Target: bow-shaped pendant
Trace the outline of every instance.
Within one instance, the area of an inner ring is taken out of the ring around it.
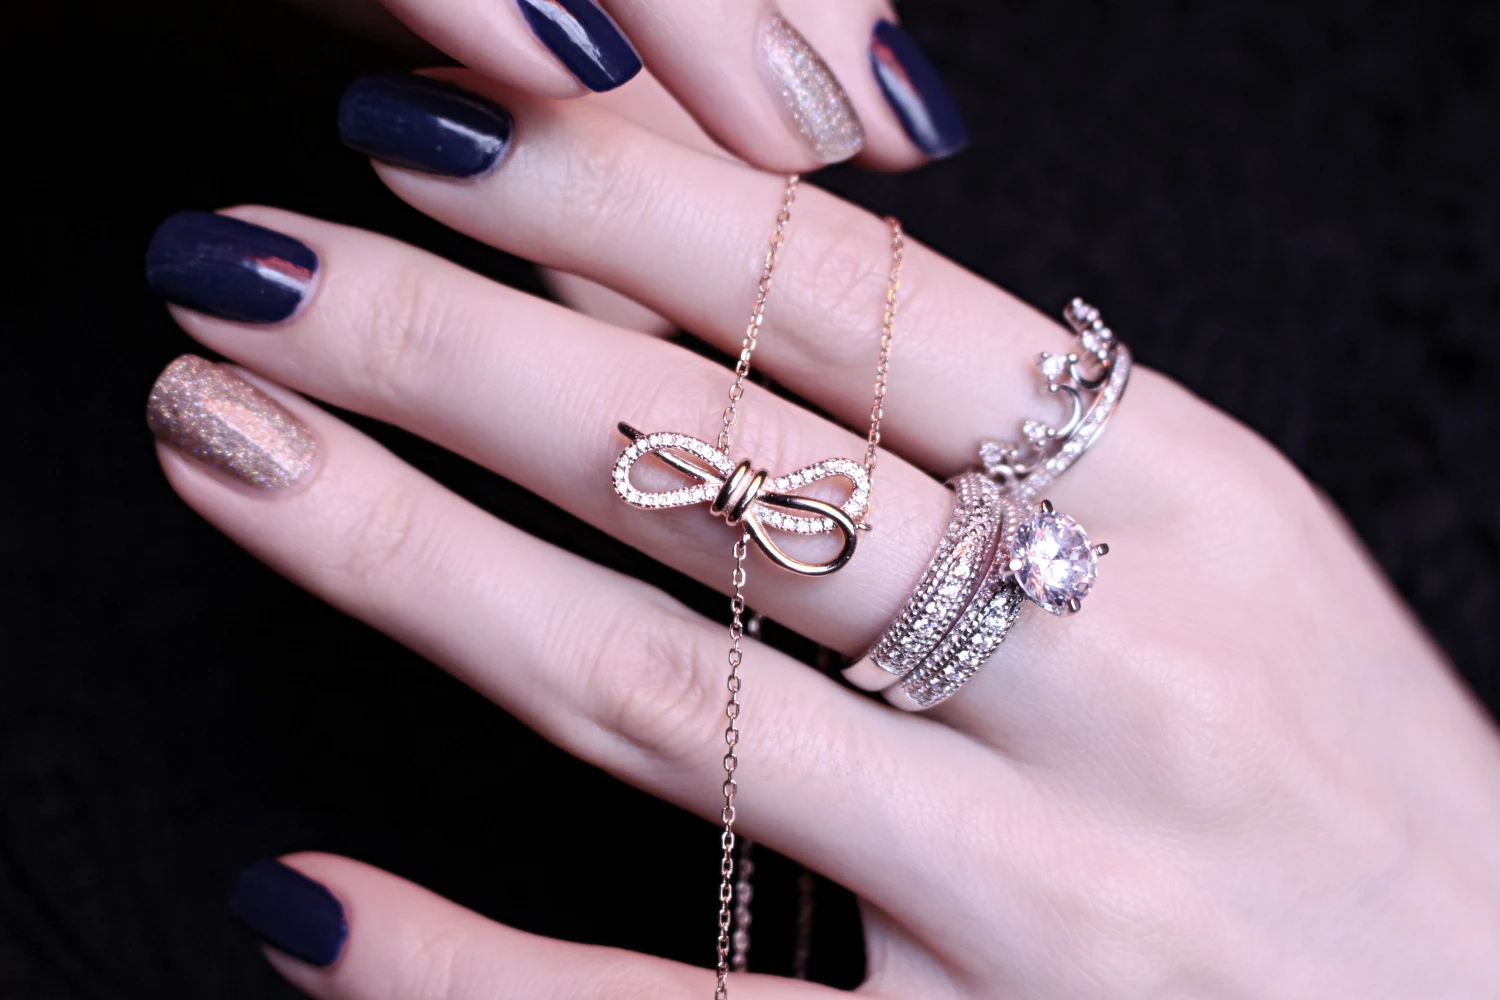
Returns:
[[[631,443],[622,452],[613,471],[614,490],[626,502],[641,509],[660,509],[708,503],[711,512],[731,525],[743,525],[745,532],[772,561],[783,568],[803,575],[820,576],[840,570],[853,556],[861,520],[868,508],[870,481],[866,469],[849,459],[828,459],[773,480],[766,471],[755,471],[750,460],[733,463],[726,454],[701,440],[686,435],[666,432],[645,434],[622,422],[618,429]],[[786,554],[768,534],[768,528],[799,534],[840,533],[844,541],[840,552],[827,562],[809,563]],[[642,491],[630,481],[634,465],[647,455],[698,481],[693,485],[666,491]],[[849,498],[840,506],[790,492],[829,476],[842,476],[853,486]]]

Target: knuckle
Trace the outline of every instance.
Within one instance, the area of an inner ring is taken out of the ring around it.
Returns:
[[[723,720],[727,691],[719,664],[725,663],[725,650],[692,621],[680,606],[642,612],[638,605],[612,622],[602,623],[581,663],[581,680],[589,704],[588,714],[607,730],[627,742],[645,757],[670,766],[687,764],[698,768],[721,735],[721,727],[709,720]]]
[[[563,161],[565,168],[556,172],[558,204],[567,204],[575,222],[601,234],[630,228],[643,213],[679,201],[658,197],[659,172],[649,168],[655,159],[649,150],[643,150],[634,130],[616,129],[609,141],[602,141],[596,132],[581,134]]]
[[[352,586],[363,592],[378,592],[386,580],[410,576],[406,568],[420,560],[423,547],[430,544],[430,520],[424,516],[425,504],[419,484],[404,478],[390,484],[372,500],[351,515],[340,536],[335,572]]]
[[[1301,472],[1266,440],[1227,415],[1213,410],[1182,388],[1157,377],[1157,394],[1172,393],[1181,398],[1179,404],[1156,407],[1155,424],[1146,431],[1165,440],[1176,439],[1179,450],[1165,493],[1177,497],[1176,511],[1199,516],[1182,520],[1242,537],[1252,533],[1246,531],[1280,524],[1299,513],[1314,497],[1313,489]],[[1204,511],[1217,515],[1205,519]]]
[[[420,393],[435,365],[437,352],[444,339],[450,335],[452,292],[432,269],[413,267],[394,273],[370,299],[356,368],[361,390],[373,399],[399,403],[410,400]]]
[[[841,204],[839,213],[824,224],[804,229],[806,242],[798,256],[804,262],[796,265],[807,301],[805,314],[820,317],[815,329],[864,332],[864,336],[798,336],[796,342],[808,361],[836,367],[866,366],[880,331],[879,321],[890,276],[890,257],[882,251],[888,240],[879,219]],[[903,292],[903,309],[910,308],[910,285]]]
[[[1109,983],[1117,996],[1136,997],[1185,996],[1184,986],[1212,982],[1222,986],[1224,963],[1214,956],[1227,933],[1214,907],[1180,877],[1151,864],[1137,864],[1128,869],[1099,874],[1091,883],[1085,905],[1087,912],[1077,925],[1088,929],[1079,938],[1083,943],[1078,960],[1094,981]],[[1230,995],[1213,990],[1208,995]]]
[[[582,988],[559,995],[555,1000],[589,1000],[596,997],[622,1000],[686,1000],[690,992],[679,976],[674,976],[662,965],[654,961],[642,961],[639,956],[622,956],[603,959],[580,984]]]
[[[460,977],[467,936],[462,930],[445,921],[412,921],[409,934],[397,938],[407,943],[405,950],[394,963],[393,973],[385,982],[384,995],[390,1000],[442,1000],[463,994],[454,989]]]
[[[1210,822],[1244,795],[1248,787],[1262,783],[1271,754],[1265,744],[1269,735],[1284,729],[1266,672],[1254,656],[1236,647],[1221,648],[1212,656],[1204,657],[1201,636],[1194,651],[1173,640],[1142,644],[1132,654],[1126,672],[1129,695],[1122,703],[1133,706],[1122,714],[1128,731],[1127,740],[1149,758],[1154,782],[1186,812]]]

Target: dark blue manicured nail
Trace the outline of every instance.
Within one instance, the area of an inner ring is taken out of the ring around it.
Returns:
[[[882,90],[912,141],[928,156],[938,158],[949,156],[961,150],[968,143],[968,133],[958,110],[937,72],[908,35],[894,23],[882,20],[875,25],[871,41],[871,58],[873,69]]]
[[[582,83],[594,91],[608,91],[633,78],[642,68],[641,59],[633,46],[610,17],[592,0],[517,0],[523,14],[535,33]]]
[[[319,967],[328,967],[338,959],[348,935],[348,925],[342,905],[325,887],[278,861],[268,860],[252,864],[239,874],[230,897],[230,911],[259,939],[283,952]]]
[[[175,214],[160,224],[147,250],[147,279],[151,288],[170,302],[224,319],[257,324],[276,323],[292,315],[305,296],[319,265],[316,254],[301,242],[268,229],[226,216],[194,211]]]
[[[357,79],[346,89],[340,103],[338,124],[341,140],[348,146],[387,163],[432,174],[454,177],[475,177],[493,168],[509,143],[514,128],[510,114],[493,102],[443,81],[417,76],[373,76]]]

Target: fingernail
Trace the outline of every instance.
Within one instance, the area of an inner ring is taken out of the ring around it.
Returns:
[[[584,85],[594,91],[609,91],[632,79],[642,68],[642,62],[635,48],[607,13],[591,0],[517,0],[523,15],[536,35]]]
[[[252,486],[266,490],[295,484],[313,465],[318,445],[308,428],[291,413],[252,384],[220,366],[194,355],[184,355],[167,366],[152,388],[147,409],[148,425],[158,438],[205,465],[223,471]]]
[[[827,65],[801,34],[778,14],[767,21],[762,33],[763,66],[792,123],[818,158],[826,164],[851,158],[863,145],[865,134],[861,123],[846,93]]]
[[[239,873],[230,896],[230,910],[257,938],[281,951],[321,968],[331,966],[339,957],[348,936],[348,925],[343,907],[326,887],[278,861],[268,860],[252,864]]]
[[[949,156],[961,150],[968,143],[968,133],[959,111],[939,75],[908,34],[892,22],[881,20],[875,25],[871,41],[871,59],[874,72],[881,88],[912,142],[928,156],[938,158]]]
[[[367,155],[393,165],[442,176],[465,178],[482,175],[494,166],[509,143],[514,126],[509,112],[485,98],[443,81],[417,76],[368,76],[353,81],[340,100],[338,123],[342,143]]]
[[[224,319],[255,324],[277,323],[291,316],[306,296],[319,264],[315,253],[299,241],[263,227],[226,216],[194,211],[177,213],[159,224],[147,250],[147,279],[151,288],[170,302]]]

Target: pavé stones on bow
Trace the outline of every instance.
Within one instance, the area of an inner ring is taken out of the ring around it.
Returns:
[[[656,510],[706,503],[711,513],[741,527],[772,562],[785,569],[807,576],[827,575],[843,567],[852,558],[870,497],[870,478],[864,466],[850,459],[836,458],[818,462],[790,474],[773,478],[747,459],[735,464],[724,452],[693,436],[669,432],[645,434],[622,422],[618,430],[630,443],[620,454],[613,471],[613,485],[618,497],[636,508]],[[843,543],[837,555],[820,562],[803,561],[787,554],[769,534],[768,528],[794,534],[839,533]],[[676,489],[655,491],[639,489],[631,480],[635,464],[648,456],[697,481]],[[849,497],[839,505],[796,494],[796,490],[830,477],[842,477],[851,485]]]

